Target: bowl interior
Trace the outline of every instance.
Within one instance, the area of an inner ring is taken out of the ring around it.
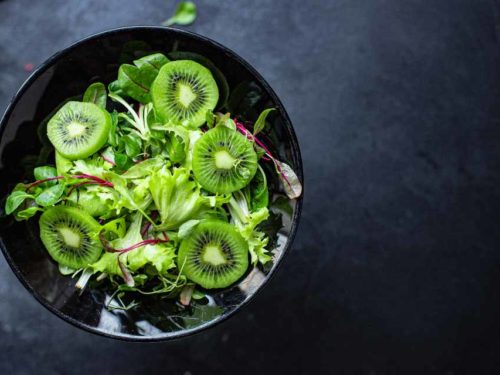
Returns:
[[[298,146],[288,118],[280,102],[266,83],[250,66],[224,47],[204,38],[185,32],[164,28],[138,27],[114,30],[85,39],[52,57],[31,76],[13,100],[1,123],[0,158],[0,196],[5,197],[17,182],[33,180],[32,169],[38,165],[53,164],[53,151],[44,134],[43,122],[64,99],[81,95],[89,84],[96,81],[108,83],[115,79],[119,63],[129,63],[147,53],[179,51],[199,54],[223,74],[226,80],[229,94],[226,108],[246,121],[253,121],[264,108],[273,106],[278,109],[263,134],[272,152],[280,159],[290,164],[302,180],[302,168]],[[273,245],[273,265],[252,269],[238,284],[227,290],[208,292],[208,298],[188,308],[181,307],[171,300],[147,296],[136,296],[140,303],[139,307],[126,311],[122,310],[109,311],[104,305],[110,301],[111,289],[91,284],[81,295],[74,289],[75,280],[60,274],[57,265],[48,256],[39,238],[37,218],[24,222],[16,222],[10,217],[2,217],[0,225],[0,245],[11,267],[30,292],[44,305],[59,316],[84,329],[118,338],[144,340],[160,340],[188,334],[212,325],[230,315],[251,298],[260,287],[268,280],[291,243],[298,219],[301,201],[289,201],[283,193],[272,167],[269,163],[265,167],[274,200],[280,198],[277,205],[272,209],[274,213],[269,230],[277,235]],[[219,77],[219,86],[224,86],[224,78]]]

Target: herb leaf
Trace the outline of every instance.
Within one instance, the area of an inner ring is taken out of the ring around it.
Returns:
[[[134,61],[134,65],[126,64],[122,64],[118,71],[118,79],[110,84],[108,87],[110,91],[116,94],[123,93],[132,98],[144,104],[146,104],[151,101],[150,92],[150,87],[162,66],[169,62],[167,57],[160,53],[156,53]]]
[[[49,166],[42,166],[34,169],[34,176],[36,180],[42,180],[55,177],[57,176],[57,172],[56,168]],[[38,185],[41,186],[50,186],[54,185],[58,182],[56,181],[48,181]]]
[[[177,6],[174,15],[170,18],[161,24],[165,26],[170,26],[175,24],[180,25],[188,25],[194,22],[197,16],[197,10],[196,6],[193,2],[189,1],[181,1]]]
[[[5,212],[8,215],[15,211],[25,200],[29,198],[33,198],[33,196],[23,191],[13,191],[8,197],[6,201]]]
[[[270,113],[276,109],[274,108],[268,108],[261,112],[257,120],[254,125],[253,134],[254,136],[264,129],[266,123],[266,119],[269,114]]]
[[[60,198],[62,195],[64,191],[64,185],[60,184],[54,186],[52,186],[46,189],[39,195],[35,198],[35,202],[39,205],[45,207],[54,205]]]
[[[106,88],[104,84],[100,82],[97,82],[90,85],[85,92],[83,96],[83,102],[89,102],[97,105],[102,108],[106,108],[107,95]]]
[[[43,211],[42,209],[36,206],[33,206],[18,212],[15,215],[15,219],[18,220],[26,220],[30,218],[35,215],[38,211]]]

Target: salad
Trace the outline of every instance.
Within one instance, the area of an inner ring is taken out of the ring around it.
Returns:
[[[77,287],[83,289],[90,280],[111,283],[117,292],[137,292],[145,294],[165,294],[188,302],[195,289],[227,288],[236,282],[252,267],[270,262],[269,237],[260,229],[269,216],[270,199],[263,162],[273,166],[289,198],[294,199],[301,195],[302,186],[290,166],[276,159],[257,135],[266,126],[266,118],[273,112],[272,108],[264,110],[253,124],[240,122],[236,114],[213,112],[219,103],[219,88],[210,67],[189,59],[171,61],[162,53],[154,53],[119,67],[116,81],[106,86],[99,82],[91,84],[80,98],[65,101],[53,112],[47,124],[47,136],[54,149],[54,164],[35,167],[33,180],[17,184],[6,200],[5,212],[20,221],[38,218],[41,240],[51,258],[58,263],[61,274],[78,277]]]

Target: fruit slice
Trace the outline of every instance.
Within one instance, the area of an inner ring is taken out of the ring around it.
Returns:
[[[85,212],[77,208],[62,206],[58,206],[50,208],[42,214],[39,222],[40,228],[40,237],[50,256],[58,263],[76,269],[84,267],[98,260],[102,250],[102,246],[98,237],[100,226],[98,222]]]
[[[97,151],[106,143],[111,125],[111,117],[107,111],[92,103],[87,103],[70,101],[61,108],[56,113],[50,120],[47,126],[47,134],[49,139],[57,151],[63,156],[71,160],[82,159],[91,155]]]
[[[224,194],[239,190],[247,185],[255,175],[257,168],[257,156],[252,144],[241,134],[224,126],[219,126],[206,132],[195,144],[193,152],[193,159],[192,166],[195,178],[201,184],[204,189],[214,193],[220,193]]]
[[[208,220],[198,224],[188,236],[182,241],[178,255],[178,267],[192,281],[207,289],[227,287],[235,282],[244,274],[248,267],[248,244],[239,233],[235,230],[233,226],[225,222],[216,220]]]
[[[152,99],[156,112],[163,121],[169,121],[193,128],[201,126],[206,120],[206,114],[208,110],[213,110],[217,104],[219,95],[217,84],[209,70],[203,66],[193,61],[187,60],[179,60],[164,64],[151,87],[151,93]]]

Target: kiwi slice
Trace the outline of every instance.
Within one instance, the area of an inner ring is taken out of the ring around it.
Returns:
[[[201,222],[192,231],[182,242],[180,246],[177,260],[179,269],[191,280],[206,289],[221,288],[227,287],[235,282],[244,274],[247,269],[249,264],[248,257],[248,244],[240,234],[235,230],[233,226],[225,222],[217,220],[209,220]]]
[[[256,173],[258,160],[252,144],[241,134],[236,131],[223,126],[218,126],[206,132],[194,145],[192,166],[195,178],[201,184],[204,189],[214,193],[230,193],[238,190],[246,186],[252,179]]]
[[[47,134],[49,139],[57,151],[63,156],[68,159],[73,160],[86,158],[96,152],[106,143],[111,125],[111,117],[107,111],[92,103],[71,101],[61,107],[50,120],[47,126]]]
[[[151,93],[152,99],[156,112],[163,121],[167,121],[171,120],[182,125],[195,128],[201,126],[206,120],[206,114],[208,110],[213,110],[218,102],[219,94],[218,87],[210,71],[200,64],[190,60],[177,60],[163,65],[158,74],[151,87]]]
[[[39,222],[40,228],[40,237],[50,256],[58,263],[76,269],[84,267],[98,260],[102,250],[102,246],[98,237],[100,226],[98,222],[85,212],[75,207],[59,206],[50,208],[42,214]]]

